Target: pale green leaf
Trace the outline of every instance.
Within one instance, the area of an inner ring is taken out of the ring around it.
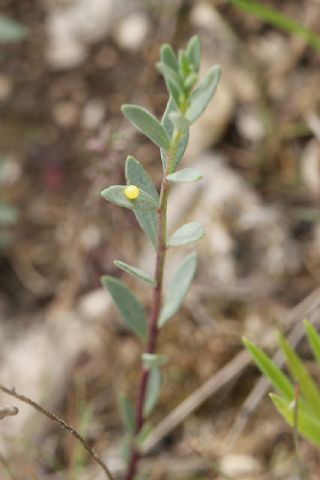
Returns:
[[[19,23],[5,16],[0,14],[0,43],[4,43],[17,42],[23,40],[26,36],[28,32],[26,28]]]
[[[191,94],[190,97],[190,104],[186,112],[186,118],[192,123],[201,115],[207,106],[214,94],[218,84],[220,78],[221,70],[220,66],[216,65],[211,67],[205,76],[199,84]]]
[[[157,145],[165,150],[168,150],[170,143],[168,136],[165,130],[159,121],[149,112],[143,108],[139,106],[126,104],[121,107],[123,113],[130,122],[141,132],[153,142]]]
[[[101,196],[105,199],[116,205],[127,208],[132,210],[137,209],[145,211],[157,209],[157,204],[153,198],[147,193],[140,189],[139,196],[133,200],[129,200],[124,193],[126,186],[124,185],[115,185],[110,187],[109,187],[101,192]]]
[[[309,413],[306,411],[299,408],[298,411],[298,423],[297,427],[299,432],[316,446],[320,447],[320,421],[314,415]],[[295,427],[295,419],[294,404],[293,402],[274,394],[270,394],[270,398],[271,398],[275,406],[279,412],[281,414],[291,427]]]
[[[194,68],[195,72],[199,72],[200,64],[201,49],[199,37],[195,34],[189,41],[185,51],[186,54],[192,64]]]
[[[135,446],[139,448],[144,442],[147,438],[153,429],[154,428],[151,422],[147,421],[146,423],[145,421],[141,429],[136,437],[134,442]]]
[[[204,234],[204,231],[202,227],[199,223],[193,221],[186,224],[179,228],[170,238],[167,244],[168,247],[179,246],[188,244],[198,240],[202,238]]]
[[[150,284],[154,286],[155,286],[155,282],[153,278],[151,278],[148,274],[144,272],[140,269],[136,267],[130,265],[124,262],[119,260],[115,260],[114,263],[117,267],[129,274]]]
[[[135,413],[134,406],[131,400],[129,398],[124,395],[119,395],[118,398],[118,405],[119,411],[123,426],[126,432],[130,434],[131,435],[133,435],[135,431]]]
[[[302,362],[298,356],[291,347],[287,341],[282,334],[278,334],[278,339],[280,347],[286,359],[287,365],[290,372],[299,384],[299,389],[306,403],[317,417],[320,418],[320,392],[308,371],[306,369]]]
[[[161,383],[161,373],[159,368],[156,367],[150,370],[148,380],[144,405],[143,411],[144,417],[148,417],[151,413],[158,399],[160,391]]]
[[[187,119],[179,112],[171,112],[169,116],[170,119],[175,129],[179,129],[185,131],[187,131],[189,128],[189,123]]]
[[[168,66],[174,71],[177,73],[179,72],[179,68],[178,61],[176,55],[171,46],[171,45],[167,44],[163,44],[160,49],[160,58],[162,63]]]
[[[127,181],[128,185],[136,185],[138,188],[147,193],[152,197],[157,205],[159,201],[159,195],[150,176],[138,160],[137,160],[132,156],[129,155],[126,160],[125,169],[125,174]]]
[[[163,308],[158,321],[159,327],[162,327],[178,310],[189,288],[196,271],[197,263],[197,256],[196,252],[192,252],[187,256],[185,257],[175,273],[170,283]]]
[[[167,179],[172,182],[194,182],[199,180],[203,178],[203,175],[198,171],[192,168],[185,168],[187,169],[182,169],[175,172],[167,176]]]
[[[320,366],[320,337],[313,326],[306,320],[304,320],[304,325],[306,333],[307,333],[308,341],[313,352],[314,356]]]
[[[179,164],[182,158],[187,146],[189,138],[189,129],[181,131],[175,150],[174,155],[174,159],[173,170]],[[162,124],[167,133],[171,139],[174,131],[174,127],[170,118],[170,114],[173,112],[177,112],[177,109],[175,105],[174,100],[170,97],[165,111],[162,120]],[[166,161],[167,153],[161,149],[161,156],[164,167],[166,166]]]
[[[288,401],[292,401],[294,397],[294,390],[292,385],[289,381],[285,375],[273,361],[259,348],[247,339],[243,338],[244,345],[251,355],[257,366],[260,370],[268,379],[273,387],[276,391],[284,396]]]
[[[147,336],[147,325],[143,307],[132,292],[128,288],[124,283],[117,279],[110,276],[103,276],[101,280],[102,284],[109,292],[124,322],[128,327],[130,329],[139,336],[142,341],[145,341]]]
[[[143,354],[142,355],[142,360],[143,364],[146,369],[151,369],[156,367],[160,367],[166,364],[167,362],[167,358],[165,355],[155,354],[145,353]]]

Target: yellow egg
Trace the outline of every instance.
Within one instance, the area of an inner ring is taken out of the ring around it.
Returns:
[[[126,187],[124,191],[125,196],[130,200],[134,200],[135,199],[139,196],[140,192],[138,187],[134,185],[130,185]]]

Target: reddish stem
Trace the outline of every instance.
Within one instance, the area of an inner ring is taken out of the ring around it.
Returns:
[[[158,328],[157,324],[161,307],[163,276],[166,248],[166,220],[167,208],[168,184],[165,174],[161,186],[160,201],[158,210],[157,233],[158,231],[155,277],[156,285],[153,290],[152,300],[148,324],[149,329],[147,345],[145,352],[151,354],[155,353],[158,334]],[[144,424],[144,418],[143,411],[149,374],[149,370],[144,368],[141,372],[136,403],[136,418],[135,437],[137,436]],[[137,470],[138,463],[140,458],[140,454],[137,448],[133,445],[132,449],[125,480],[133,480]]]

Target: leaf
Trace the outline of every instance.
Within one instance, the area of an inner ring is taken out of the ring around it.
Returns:
[[[120,415],[125,431],[131,435],[135,434],[135,412],[134,407],[131,401],[124,395],[119,395],[118,398],[118,406]]]
[[[186,112],[186,118],[192,123],[201,115],[207,106],[214,94],[218,84],[220,78],[221,72],[220,66],[216,65],[211,67],[205,76],[194,91],[190,94],[190,104]]]
[[[142,341],[145,341],[147,337],[147,325],[143,308],[135,296],[124,283],[117,279],[110,276],[103,276],[101,279],[102,286],[108,290],[124,322],[133,332],[137,334]]]
[[[288,33],[291,33],[301,37],[308,44],[316,50],[320,52],[320,36],[313,31],[306,28],[293,19],[278,12],[276,9],[251,0],[230,0],[232,4],[233,4],[240,9],[255,16],[261,20],[267,23]]]
[[[177,112],[177,110],[173,99],[170,97],[165,111],[162,120],[162,124],[167,133],[170,139],[172,137],[174,129],[172,122],[170,119],[170,114],[173,112]],[[173,167],[174,170],[180,162],[186,149],[188,143],[189,137],[189,128],[188,130],[182,131],[175,150],[175,161]],[[166,161],[167,153],[161,149],[161,157],[165,169],[166,166]]]
[[[136,199],[130,200],[125,196],[124,191],[126,187],[125,185],[115,185],[110,187],[109,187],[101,192],[101,196],[105,199],[116,205],[127,208],[132,210],[137,209],[145,211],[146,210],[157,210],[157,205],[153,198],[147,193],[140,189],[139,195]]]
[[[161,384],[161,373],[159,368],[155,367],[155,368],[151,369],[149,374],[147,386],[143,412],[144,417],[148,417],[151,413],[156,403],[159,396]]]
[[[165,355],[155,354],[145,353],[143,354],[142,355],[142,360],[143,364],[146,369],[151,369],[156,367],[160,367],[166,364],[167,362],[167,358]]]
[[[13,42],[17,42],[23,40],[26,36],[28,32],[26,28],[19,23],[5,16],[0,14],[0,42],[5,43]]]
[[[189,128],[189,123],[187,119],[179,112],[171,112],[169,116],[170,119],[175,129],[179,129],[185,131],[187,131]]]
[[[139,447],[138,448],[142,445],[153,429],[153,426],[151,422],[144,422],[144,423],[141,429],[135,439],[135,446]]]
[[[160,49],[160,56],[161,62],[169,67],[174,71],[179,74],[179,68],[178,61],[176,55],[171,46],[171,45],[167,44],[163,44]]]
[[[260,370],[269,380],[271,384],[276,391],[284,396],[284,398],[291,402],[294,397],[294,390],[292,385],[289,381],[285,375],[265,353],[246,338],[243,338],[242,340],[245,347],[248,350],[257,366]]]
[[[129,155],[126,160],[125,169],[125,174],[127,181],[128,185],[136,185],[138,188],[147,193],[152,197],[157,205],[159,201],[159,195],[150,176],[146,171],[139,161],[134,158],[134,157]]]
[[[139,162],[133,156],[128,156],[126,162],[125,171],[127,183],[136,185],[151,196],[155,200],[158,205],[159,201],[159,196],[150,176]],[[147,211],[136,207],[134,209],[134,213],[140,226],[155,248],[157,240],[157,214],[155,209]]]
[[[177,107],[179,107],[184,98],[183,83],[180,79],[178,74],[168,66],[161,62],[157,63],[157,68],[164,78],[169,95],[172,97]]]
[[[306,333],[307,333],[308,341],[313,352],[314,356],[320,366],[320,337],[313,326],[306,320],[304,320],[304,325]]]
[[[165,150],[169,150],[170,143],[169,139],[165,130],[159,121],[153,115],[143,108],[136,105],[132,105],[126,104],[122,105],[121,109],[126,118],[141,132],[153,142],[157,145]]]
[[[192,168],[185,168],[187,169],[182,169],[171,174],[167,176],[167,179],[172,182],[194,182],[199,180],[203,178],[203,175],[198,171]]]
[[[115,260],[113,263],[119,268],[129,274],[135,277],[136,278],[141,279],[150,284],[154,286],[156,284],[154,280],[147,274],[140,269],[136,267],[129,265],[128,264],[124,262],[119,260]]]
[[[278,334],[278,339],[280,347],[286,359],[287,365],[289,370],[298,383],[300,391],[307,404],[316,416],[320,419],[320,393],[315,383],[309,373],[304,366],[302,362],[298,356],[291,347],[282,334]]]
[[[193,221],[186,224],[179,228],[170,238],[167,245],[168,247],[184,245],[191,243],[198,240],[202,238],[204,234],[204,231],[202,227],[199,223]]]
[[[186,54],[192,64],[194,68],[195,72],[199,73],[200,63],[201,49],[199,37],[195,34],[189,41],[185,51]]]
[[[158,321],[158,326],[161,327],[177,312],[189,288],[196,271],[197,261],[197,256],[196,252],[192,252],[185,257],[172,278],[164,305]]]
[[[298,431],[306,438],[314,444],[320,448],[320,423],[318,419],[313,415],[299,408],[298,411]],[[279,412],[289,424],[293,428],[295,424],[293,403],[279,396],[274,394],[270,394],[270,398]]]

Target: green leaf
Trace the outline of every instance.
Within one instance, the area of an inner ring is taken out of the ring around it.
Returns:
[[[196,252],[192,252],[187,256],[185,257],[175,273],[170,283],[166,299],[158,321],[158,326],[161,327],[177,312],[189,288],[196,271],[197,263],[197,256]]]
[[[181,103],[184,98],[183,83],[180,79],[178,74],[168,66],[160,62],[156,65],[159,72],[163,75],[169,95],[172,97],[178,109]]]
[[[299,408],[298,411],[298,431],[306,438],[314,444],[320,448],[320,423],[318,419],[313,415]],[[289,424],[293,428],[295,423],[294,416],[294,403],[287,400],[279,396],[274,394],[270,394],[270,397],[279,412]]]
[[[292,385],[289,381],[285,375],[265,353],[246,338],[243,338],[243,343],[246,349],[248,350],[260,371],[268,378],[271,384],[276,391],[284,396],[288,401],[292,401],[294,397],[294,390]]]
[[[179,112],[171,112],[169,116],[170,119],[175,129],[179,129],[185,131],[187,131],[189,128],[189,123],[187,119]]]
[[[165,150],[169,150],[170,143],[169,139],[165,130],[159,121],[153,115],[143,108],[139,106],[126,104],[127,105],[122,105],[121,109],[126,118],[141,132],[153,142],[157,145]]]
[[[194,182],[199,180],[203,178],[203,175],[198,171],[192,168],[185,168],[187,169],[182,169],[171,174],[167,176],[167,179],[172,182]]]
[[[147,193],[152,197],[157,205],[159,202],[159,195],[150,176],[138,160],[137,160],[132,156],[129,155],[126,160],[125,169],[125,174],[127,181],[128,185],[136,185],[138,188]]]
[[[282,334],[278,334],[278,339],[280,347],[286,359],[287,365],[289,370],[298,383],[299,385],[299,389],[305,401],[310,408],[317,417],[320,418],[320,393],[315,383],[306,369],[298,356],[290,346]]]
[[[147,337],[147,325],[143,308],[135,296],[124,283],[117,279],[110,276],[102,276],[101,281],[102,285],[108,290],[124,322],[133,332],[137,334],[142,341],[145,341]]]
[[[320,36],[313,31],[309,30],[293,19],[278,12],[275,8],[250,0],[230,0],[232,4],[233,4],[240,9],[248,13],[253,15],[263,21],[288,33],[291,33],[301,37],[308,44],[316,50],[320,52]]]
[[[174,131],[174,127],[170,118],[170,114],[173,112],[177,112],[177,109],[175,105],[174,100],[170,97],[165,111],[162,120],[162,124],[167,133],[171,139]],[[189,129],[183,131],[180,136],[178,143],[175,150],[175,159],[174,168],[179,164],[183,156],[187,146],[189,138]],[[161,149],[161,157],[165,169],[166,163],[166,159],[167,153]]]
[[[134,406],[131,400],[130,400],[124,395],[119,395],[118,398],[118,405],[119,411],[123,426],[126,432],[130,434],[131,435],[133,435],[135,431],[135,413]]]
[[[142,445],[153,429],[153,426],[151,422],[144,422],[144,423],[141,429],[135,439],[135,446],[139,447],[138,448]]]
[[[115,260],[114,263],[117,267],[136,278],[143,280],[148,283],[154,286],[156,284],[154,280],[147,274],[140,269],[136,267],[129,265],[128,264],[124,262],[119,260]]]
[[[308,339],[308,341],[313,352],[314,356],[320,366],[320,337],[313,326],[306,320],[304,320],[304,325],[305,329]]]
[[[125,185],[115,185],[110,187],[109,187],[101,192],[101,196],[105,199],[116,205],[127,208],[132,210],[137,209],[145,211],[148,210],[157,210],[157,204],[151,196],[147,193],[142,190],[141,189],[139,195],[135,200],[130,200],[125,196],[124,191],[126,187]]]
[[[143,412],[144,417],[148,417],[151,413],[158,399],[160,391],[161,383],[161,373],[159,368],[155,367],[156,368],[151,369],[149,373],[145,399],[144,405]]]
[[[186,112],[186,118],[192,123],[201,115],[207,106],[214,94],[218,84],[220,78],[221,72],[220,66],[216,65],[210,69],[194,91],[190,94],[190,104]]]
[[[125,172],[128,184],[132,184],[137,186],[150,195],[158,205],[159,201],[159,196],[150,176],[139,162],[133,156],[128,156],[126,161]],[[157,240],[157,214],[156,209],[147,211],[144,209],[134,207],[134,213],[140,226],[155,248]]]
[[[174,71],[179,74],[179,68],[178,61],[176,55],[171,46],[171,45],[167,44],[163,44],[160,49],[160,56],[161,62],[169,67]]]
[[[199,72],[200,65],[201,47],[199,37],[195,34],[189,41],[185,51],[186,54],[192,64],[194,68],[195,72]]]
[[[3,43],[17,42],[23,40],[26,36],[28,32],[26,28],[19,23],[5,16],[0,14],[0,42]]]
[[[193,66],[188,57],[181,49],[178,56],[179,66],[179,68],[180,72],[183,78],[185,78],[192,72],[193,68]]]
[[[0,202],[0,227],[3,226],[9,226],[13,225],[17,222],[18,218],[18,213],[16,209],[10,206],[5,203]]]
[[[155,354],[145,353],[143,354],[142,355],[142,360],[143,364],[146,369],[151,369],[156,367],[160,367],[166,364],[167,362],[167,358],[165,355]]]
[[[193,221],[186,224],[179,228],[170,238],[167,244],[168,247],[179,246],[188,244],[198,240],[202,238],[204,234],[204,231],[202,227],[199,223]]]

